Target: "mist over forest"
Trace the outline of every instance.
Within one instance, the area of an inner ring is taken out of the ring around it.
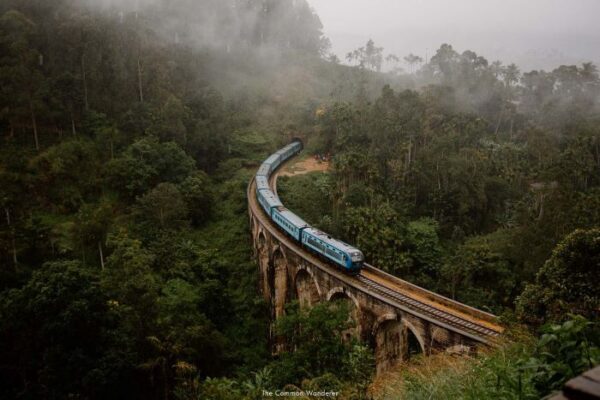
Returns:
[[[500,60],[506,64],[514,63],[524,70],[542,69],[549,70],[558,66],[600,61],[600,43],[598,39],[600,32],[594,16],[600,12],[600,6],[595,0],[556,0],[552,1],[536,0],[525,2],[514,0],[489,0],[484,2],[473,0],[454,1],[451,5],[442,0],[409,0],[405,1],[383,0],[372,1],[358,0],[349,2],[342,0],[313,0],[309,3],[314,7],[324,25],[324,32],[333,43],[332,50],[340,57],[371,38],[390,52],[402,56],[413,53],[425,59],[432,56],[441,43],[450,43],[458,48],[471,50],[482,54],[491,60]]]
[[[443,36],[439,22],[465,8],[448,10],[442,1],[407,2],[432,16],[401,26],[393,20],[397,7],[380,0],[362,16],[387,13],[385,20],[354,27],[361,3],[297,0],[0,0],[0,397],[8,399],[261,399],[265,389],[338,390],[340,399],[499,398],[537,399],[561,389],[565,382],[600,363],[598,271],[600,267],[600,78],[593,39],[573,52],[578,60],[566,63],[505,59],[494,49]],[[388,273],[439,294],[498,316],[506,330],[498,346],[471,351],[463,357],[443,351],[424,354],[418,345],[408,348],[389,375],[377,375],[376,337],[354,335],[356,310],[344,302],[321,302],[308,309],[293,300],[275,322],[272,303],[263,297],[248,218],[247,187],[263,160],[296,137],[305,143],[298,161],[330,159],[323,171],[279,179],[281,202],[312,225],[360,249],[370,263]],[[565,10],[566,23],[544,32],[567,44],[566,28],[592,35],[583,7]],[[487,19],[466,14],[457,19],[483,28]],[[391,22],[406,30],[406,35],[381,34]],[[562,3],[556,1],[545,15],[555,15]],[[335,41],[348,30],[353,37],[344,43]],[[479,2],[478,10],[492,11],[496,8]],[[521,27],[529,18],[521,16],[514,22]],[[524,10],[528,16],[536,9],[529,3]],[[331,20],[351,21],[349,28]],[[404,47],[415,36],[415,47]]]

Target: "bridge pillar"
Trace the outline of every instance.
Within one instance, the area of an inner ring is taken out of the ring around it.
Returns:
[[[269,261],[270,257],[269,252],[266,235],[261,231],[257,231],[257,238],[255,242],[255,251],[258,262],[260,282],[260,288],[265,300],[269,302],[272,297],[270,281],[271,283],[271,275],[272,275]]]
[[[273,303],[275,321],[285,314],[285,308],[288,292],[288,278],[287,261],[281,249],[277,248],[273,254],[273,259],[274,281],[273,288],[274,290]]]
[[[374,347],[375,353],[376,370],[378,375],[388,370],[399,363],[402,359],[403,351],[402,353],[403,328],[398,315],[394,313],[388,313],[378,318],[373,328]]]
[[[296,274],[294,287],[295,285],[296,294],[300,307],[311,307],[320,301],[321,297],[321,291],[318,283],[312,273],[310,267],[302,265]]]

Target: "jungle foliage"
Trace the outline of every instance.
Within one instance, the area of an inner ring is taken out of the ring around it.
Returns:
[[[282,182],[281,191],[286,202],[298,207],[311,222],[361,248],[374,265],[408,280],[472,305],[499,313],[512,309],[516,298],[535,277],[550,293],[543,295],[532,286],[527,293],[543,296],[542,303],[567,302],[565,309],[592,317],[589,311],[598,308],[598,287],[578,290],[573,285],[591,284],[590,276],[598,273],[597,249],[600,199],[600,77],[594,64],[569,67],[562,66],[551,72],[535,71],[521,74],[515,66],[492,63],[470,51],[459,54],[449,45],[442,45],[430,62],[413,75],[415,83],[423,85],[422,90],[395,90],[385,85],[380,95],[373,100],[359,95],[354,102],[331,102],[320,107],[315,123],[317,140],[313,145],[316,152],[333,154],[333,165],[328,177],[312,176]],[[574,242],[570,234],[578,229],[586,231],[572,234],[581,240],[562,249],[561,241]],[[557,292],[565,280],[573,283]],[[317,189],[304,196],[309,185]],[[318,207],[301,206],[307,203]]]
[[[338,305],[320,305],[308,311],[292,305],[274,331],[288,340],[286,351],[273,358],[269,334],[269,307],[258,293],[257,273],[248,236],[246,187],[260,160],[293,137],[303,136],[309,150],[334,154],[330,175],[310,175],[281,182],[286,204],[315,224],[359,246],[376,265],[392,273],[468,303],[498,312],[511,310],[518,295],[518,316],[534,326],[562,322],[569,312],[584,314],[590,322],[576,318],[545,334],[555,335],[540,341],[559,356],[548,360],[540,349],[531,388],[557,385],[597,359],[597,343],[571,338],[597,328],[598,288],[590,284],[597,273],[600,208],[599,76],[593,63],[521,74],[516,67],[491,63],[470,51],[459,54],[447,44],[415,74],[381,73],[382,50],[372,42],[350,54],[355,67],[344,66],[328,54],[319,20],[304,1],[74,1],[0,0],[0,383],[1,398],[230,399],[254,398],[273,386],[308,389],[338,388],[346,398],[366,398],[374,358],[365,343],[342,341],[342,332],[351,328],[347,310]],[[583,349],[596,358],[585,359]]]

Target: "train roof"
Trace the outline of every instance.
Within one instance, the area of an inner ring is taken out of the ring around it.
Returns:
[[[285,152],[290,150],[299,146],[299,142],[294,142],[287,145],[278,151],[282,152]]]
[[[276,153],[275,153],[271,155],[262,163],[265,164],[271,164],[275,163],[280,160],[280,155]]]
[[[270,190],[270,188],[267,177],[263,175],[260,175],[256,176],[256,185],[258,190]]]
[[[261,190],[260,192],[261,194],[265,199],[269,205],[269,207],[282,207],[283,205],[277,195],[276,195],[270,190]]]
[[[264,163],[263,163],[258,170],[256,174],[257,177],[260,176],[268,177],[270,173],[270,164]]]
[[[298,228],[303,228],[308,226],[308,223],[294,213],[284,207],[281,207],[277,209],[281,215],[293,224]]]
[[[326,233],[319,230],[315,228],[310,227],[306,229],[305,228],[305,232],[315,236],[326,243],[331,245],[335,247],[340,250],[344,251],[348,253],[360,252],[360,250],[346,243],[336,239],[332,237]]]

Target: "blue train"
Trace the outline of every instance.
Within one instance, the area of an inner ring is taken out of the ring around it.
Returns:
[[[298,216],[283,206],[277,195],[271,190],[268,183],[270,175],[284,162],[291,157],[299,153],[302,149],[302,142],[294,141],[270,156],[262,163],[255,177],[257,200],[265,212],[271,219],[276,224],[287,234],[303,246],[334,263],[348,273],[353,274],[358,274],[364,265],[364,255],[360,250],[341,241],[333,238],[327,234],[311,226]]]

